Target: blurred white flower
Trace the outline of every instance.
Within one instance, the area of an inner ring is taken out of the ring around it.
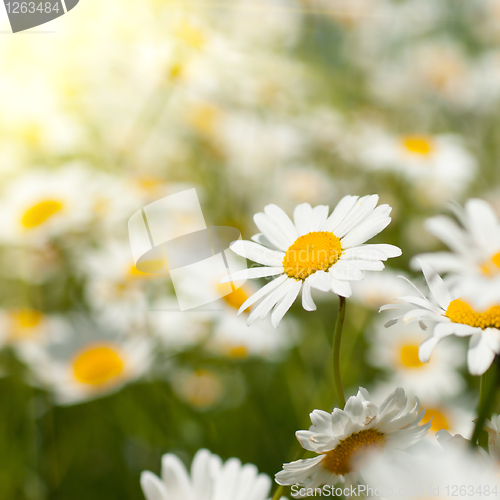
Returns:
[[[370,401],[370,395],[365,389],[360,388],[358,394],[349,398],[344,409],[335,408],[331,414],[320,410],[315,410],[310,414],[312,425],[308,431],[298,431],[295,435],[304,449],[318,453],[317,457],[297,461],[283,465],[283,471],[276,473],[276,481],[283,485],[292,485],[297,483],[313,488],[323,485],[333,485],[342,480],[347,484],[356,484],[359,470],[365,467],[375,453],[379,453],[392,448],[405,449],[422,440],[431,424],[419,425],[423,417],[418,400],[412,409],[407,409],[407,398],[403,389],[399,387],[387,397],[379,407]]]
[[[0,208],[2,216],[0,239],[7,243],[21,245],[41,245],[54,237],[69,236],[73,233],[81,233],[86,231],[87,225],[92,215],[91,203],[85,189],[88,178],[88,172],[79,165],[70,164],[56,170],[33,170],[22,175],[4,186],[4,194]]]
[[[161,479],[147,470],[141,474],[141,484],[146,500],[190,500],[195,498],[199,500],[224,500],[228,499],[249,500],[267,500],[271,489],[271,480],[266,474],[260,473],[253,464],[242,465],[239,459],[231,458],[223,463],[220,457],[202,448],[195,455],[189,472],[179,458],[173,454],[167,454],[162,457],[162,464]]]
[[[405,324],[418,322],[422,330],[427,330],[426,322],[430,322],[432,326],[432,333],[419,347],[419,357],[421,361],[428,362],[435,347],[443,338],[453,335],[460,337],[471,336],[467,357],[467,365],[470,373],[474,375],[482,375],[491,365],[496,355],[500,353],[500,307],[497,303],[485,311],[474,309],[478,299],[470,295],[466,297],[451,293],[439,275],[425,262],[419,261],[431,294],[430,300],[415,287],[419,296],[408,296],[397,298],[395,303],[382,306],[380,310],[396,310],[399,314],[385,325],[391,326],[399,322]]]
[[[407,179],[415,197],[430,206],[442,204],[449,200],[462,194],[472,181],[477,169],[476,161],[473,157],[464,147],[460,138],[456,136],[446,135],[433,136],[424,134],[411,134],[399,136],[392,135],[380,128],[364,127],[353,141],[354,155],[366,168],[378,171],[386,170],[391,171]]]
[[[398,324],[389,329],[384,327],[387,317],[376,318],[372,327],[367,329],[366,336],[370,346],[366,358],[368,364],[389,371],[390,375],[389,384],[393,386],[397,384],[404,386],[407,392],[418,395],[422,401],[442,401],[443,397],[454,397],[465,388],[465,382],[457,370],[463,366],[463,349],[455,343],[450,341],[434,352],[432,357],[426,364],[419,360],[419,347],[427,336],[416,324],[404,325]]]
[[[83,324],[84,328],[78,327],[62,341],[47,343],[42,345],[28,344],[20,345],[18,351],[23,361],[29,365],[33,384],[53,392],[56,404],[69,405],[97,398],[119,390],[123,385],[137,379],[149,371],[151,366],[153,347],[152,341],[145,336],[137,335],[133,338],[125,339],[114,334],[104,334],[90,324]]]
[[[498,494],[500,485],[498,479],[489,468],[485,467],[485,462],[480,456],[472,452],[469,447],[460,447],[427,449],[425,453],[402,454],[395,451],[382,457],[378,460],[371,463],[364,473],[363,480],[373,491],[377,490],[388,498],[400,500],[414,498],[425,498],[450,499],[459,496],[469,496],[475,499]]]
[[[497,215],[491,206],[485,201],[478,199],[468,199],[463,207],[456,207],[455,212],[459,223],[447,216],[435,216],[427,220],[425,224],[427,230],[449,247],[450,251],[429,253],[417,255],[412,261],[413,267],[418,268],[418,259],[430,265],[439,273],[448,273],[447,280],[451,288],[458,293],[468,293],[475,296],[479,307],[487,307],[494,302],[500,302],[500,223]]]
[[[294,223],[277,205],[266,205],[264,213],[259,213],[254,216],[255,223],[262,232],[254,236],[252,241],[236,241],[230,247],[235,253],[265,266],[236,272],[223,281],[265,277],[280,275],[251,296],[239,309],[239,313],[261,300],[248,317],[249,325],[259,316],[263,318],[275,307],[270,320],[276,328],[302,289],[302,303],[305,310],[312,311],[316,309],[311,293],[311,287],[325,292],[329,291],[345,297],[351,296],[350,281],[363,279],[365,270],[375,271],[384,269],[383,261],[401,254],[400,248],[386,244],[364,245],[365,242],[383,230],[391,222],[389,216],[391,209],[387,204],[377,207],[378,195],[361,197],[345,196],[330,215],[328,206],[321,205],[314,208],[306,203],[297,206],[294,212]]]

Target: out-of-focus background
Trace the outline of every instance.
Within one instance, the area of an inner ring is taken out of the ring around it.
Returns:
[[[404,251],[383,273],[368,273],[349,300],[342,350],[342,371],[347,395],[364,385],[381,401],[397,384],[419,397],[433,419],[432,433],[440,429],[469,434],[479,380],[466,376],[464,342],[441,344],[428,365],[421,365],[415,352],[424,335],[418,328],[385,330],[377,308],[408,291],[397,275],[413,276],[408,262],[415,254],[444,248],[423,226],[427,217],[450,212],[450,203],[480,196],[500,210],[500,1],[463,2],[424,0],[269,0],[197,1],[153,0],[110,2],[83,0],[69,14],[31,31],[12,35],[3,11],[0,40],[0,429],[0,498],[8,500],[142,499],[138,476],[143,469],[159,472],[161,454],[172,451],[189,463],[197,449],[205,446],[225,459],[234,455],[272,475],[300,452],[293,433],[309,426],[308,415],[314,408],[333,409],[330,347],[338,300],[331,294],[318,295],[318,312],[308,314],[297,302],[276,331],[267,319],[248,328],[235,314],[241,295],[221,300],[219,313],[177,313],[160,310],[177,303],[169,277],[142,273],[134,267],[127,231],[127,219],[144,205],[195,186],[207,224],[236,226],[246,240],[257,231],[251,217],[269,203],[277,203],[290,214],[297,203],[329,204],[332,209],[344,194],[377,194],[394,208],[392,225],[374,240],[397,244]]]

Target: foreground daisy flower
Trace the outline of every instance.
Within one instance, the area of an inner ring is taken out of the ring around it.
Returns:
[[[407,398],[403,389],[399,387],[387,397],[379,407],[372,403],[367,389],[360,388],[358,394],[349,398],[344,409],[335,408],[331,414],[320,410],[315,410],[310,414],[312,425],[308,431],[298,431],[295,435],[304,449],[318,453],[316,457],[284,464],[283,470],[276,474],[276,481],[282,485],[292,485],[298,483],[311,488],[323,485],[333,485],[342,480],[347,484],[356,484],[358,470],[366,465],[366,455],[392,448],[404,449],[421,440],[426,434],[430,424],[418,425],[424,416],[417,398],[415,406],[411,410],[407,410]]]
[[[402,314],[389,321],[385,326],[390,326],[398,322],[409,323],[417,321],[422,329],[426,329],[426,321],[434,323],[432,334],[419,346],[419,359],[424,363],[428,362],[435,347],[442,339],[451,335],[462,337],[471,336],[467,357],[467,363],[469,371],[472,375],[482,375],[491,365],[496,355],[500,353],[500,304],[493,305],[484,311],[475,310],[471,300],[461,297],[453,296],[439,275],[427,264],[421,260],[420,264],[431,293],[432,301],[428,299],[415,287],[420,296],[409,296],[397,298],[398,303],[383,305],[380,310],[399,310]]]
[[[473,287],[481,291],[481,295],[485,302],[495,299],[500,302],[500,222],[496,213],[488,203],[479,199],[469,199],[465,204],[464,208],[456,208],[456,214],[460,224],[448,216],[437,216],[426,220],[426,229],[452,250],[448,252],[438,252],[422,254],[415,257],[412,262],[413,266],[418,267],[418,260],[422,260],[434,268],[439,273],[450,273],[450,286],[468,288]]]
[[[313,208],[306,203],[297,206],[294,211],[294,223],[277,205],[267,205],[262,213],[255,214],[254,221],[261,232],[251,238],[255,241],[236,241],[230,247],[235,253],[265,266],[235,272],[222,281],[227,282],[231,280],[278,276],[246,300],[239,309],[239,314],[260,300],[247,319],[249,325],[258,317],[264,318],[272,309],[271,322],[276,328],[302,289],[302,305],[308,312],[317,309],[311,295],[311,287],[326,292],[330,291],[348,298],[352,293],[349,281],[363,279],[365,270],[379,271],[384,268],[383,260],[401,255],[401,249],[389,244],[364,245],[365,242],[383,230],[391,222],[389,205],[376,206],[378,202],[378,195],[360,197],[347,195],[339,203],[330,216],[328,206],[321,205]]]
[[[190,475],[185,466],[177,456],[172,454],[167,454],[162,457],[162,468],[161,479],[147,470],[141,474],[141,484],[146,500],[224,500],[228,499],[249,500],[264,500],[268,498],[271,487],[271,479],[264,473],[259,474],[257,468],[251,464],[242,465],[239,459],[231,458],[224,463],[218,456],[205,449],[201,449],[196,454],[192,462]]]

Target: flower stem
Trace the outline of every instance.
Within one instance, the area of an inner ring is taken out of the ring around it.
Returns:
[[[281,497],[282,492],[284,488],[282,485],[279,485],[279,486],[274,494],[272,498],[272,500],[279,500]]]
[[[333,340],[333,366],[334,384],[339,408],[343,409],[345,405],[345,398],[342,385],[340,370],[340,348],[342,332],[345,317],[346,305],[346,301],[345,297],[339,296],[339,309],[336,321]]]
[[[496,397],[496,393],[498,388],[499,376],[498,363],[496,358],[491,367],[481,376],[479,401],[478,408],[478,418],[477,418],[472,438],[471,439],[472,445],[478,444],[484,448],[487,444],[488,438],[487,434],[483,429],[484,423],[486,419],[491,417],[491,413]]]

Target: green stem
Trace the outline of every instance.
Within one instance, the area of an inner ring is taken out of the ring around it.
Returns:
[[[280,485],[279,486],[274,494],[272,498],[272,500],[279,500],[281,497],[282,491],[283,493],[284,486]]]
[[[485,420],[491,416],[492,409],[494,405],[499,379],[499,372],[496,360],[495,360],[490,368],[481,376],[479,401],[478,408],[478,416],[471,441],[473,446],[478,444],[484,448],[487,446],[488,437],[486,432],[483,429]]]
[[[346,301],[345,297],[339,296],[339,309],[334,332],[333,343],[333,365],[334,385],[339,408],[343,409],[345,406],[345,398],[342,386],[340,367],[340,348],[342,332],[345,317],[346,307]]]

